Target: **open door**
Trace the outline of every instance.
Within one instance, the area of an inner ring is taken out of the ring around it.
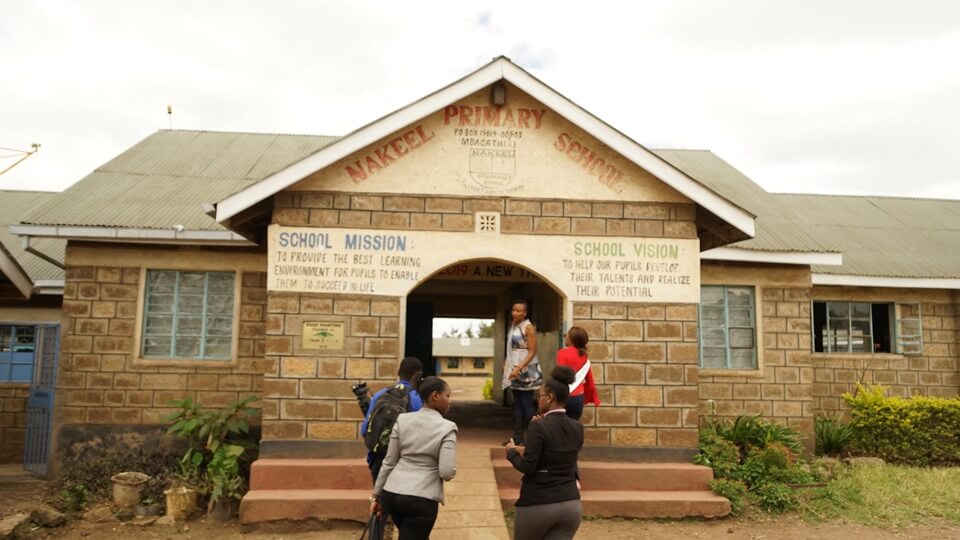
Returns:
[[[404,356],[414,356],[422,361],[424,368],[423,373],[424,377],[436,374],[436,366],[433,358],[432,339],[433,304],[429,302],[411,301],[407,303],[407,311]]]

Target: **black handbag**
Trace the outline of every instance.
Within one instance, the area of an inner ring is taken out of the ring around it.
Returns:
[[[383,540],[386,526],[386,516],[380,517],[372,513],[361,535],[360,540]]]

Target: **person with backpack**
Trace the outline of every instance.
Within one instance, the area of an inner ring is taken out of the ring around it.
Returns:
[[[453,479],[456,473],[457,424],[443,417],[450,409],[450,386],[440,378],[429,376],[422,381],[419,391],[425,401],[424,406],[419,412],[400,414],[392,428],[387,453],[376,481],[371,499],[371,515],[389,514],[398,529],[400,540],[412,540],[429,539],[438,514],[438,505],[444,502],[444,482]]]
[[[368,449],[367,462],[375,483],[387,450],[391,429],[401,413],[418,411],[423,407],[423,402],[417,390],[422,378],[423,364],[417,357],[407,357],[402,360],[398,369],[398,382],[375,393],[371,399],[365,418],[360,427],[360,432]]]

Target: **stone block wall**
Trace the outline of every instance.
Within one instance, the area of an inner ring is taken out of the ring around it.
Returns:
[[[813,353],[812,364],[815,370],[815,382],[813,386],[814,406],[816,410],[831,413],[846,411],[848,407],[841,396],[846,392],[854,392],[857,383],[880,384],[887,388],[888,395],[909,396],[920,395],[944,397],[955,397],[960,391],[960,331],[960,302],[956,293],[945,291],[898,289],[875,289],[839,287],[815,287],[814,300],[821,301],[920,302],[922,321],[923,353],[919,355],[879,354],[841,354]]]
[[[701,369],[699,393],[701,416],[733,417],[750,414],[761,414],[766,418],[791,426],[808,435],[808,440],[812,445],[814,408],[813,397],[814,372],[811,361],[811,288],[809,267],[796,266],[709,262],[701,265],[703,285],[749,286],[754,288],[756,317],[757,369],[741,370]]]
[[[586,444],[641,447],[692,448],[697,447],[698,405],[697,329],[697,305],[593,303],[574,303],[574,325],[584,327],[590,337],[588,349],[602,405],[598,408],[586,406],[582,420],[586,428]]]
[[[0,383],[0,463],[23,463],[26,420],[26,406],[29,395],[29,385],[24,383]]]
[[[632,203],[519,199],[500,197],[470,198],[451,198],[424,196],[331,193],[310,191],[287,191],[274,196],[273,223],[291,226],[348,227],[357,228],[462,232],[474,230],[474,213],[492,211],[501,213],[501,232],[505,234],[547,234],[668,238],[696,238],[695,206],[691,204],[653,203]]]
[[[267,307],[266,330],[266,357],[270,369],[264,375],[263,439],[353,440],[358,437],[359,425],[363,418],[351,386],[363,379],[374,392],[395,379],[400,355],[400,298],[309,294],[270,292]],[[344,341],[342,350],[303,350],[302,345],[302,324],[306,321],[339,321],[344,323]]]
[[[812,436],[814,408],[812,390],[814,374],[810,356],[811,341],[810,330],[810,289],[805,287],[765,287],[757,287],[759,330],[760,335],[758,339],[759,369],[753,372],[743,371],[723,373],[718,370],[701,372],[700,397],[703,414],[729,417],[760,413],[765,417],[791,426]]]
[[[219,365],[215,362],[181,362],[176,360],[145,365],[134,362],[135,325],[143,309],[138,298],[141,266],[117,266],[116,261],[139,261],[151,268],[170,268],[169,263],[158,260],[155,264],[143,259],[153,256],[145,250],[134,252],[108,248],[77,250],[68,248],[64,296],[60,364],[57,381],[56,426],[87,424],[118,425],[163,424],[162,417],[171,412],[169,400],[191,397],[207,407],[222,407],[240,398],[260,393],[263,376],[268,364],[265,360],[266,276],[263,271],[237,271],[237,279],[241,281],[240,318],[235,328],[239,332],[238,357],[229,365]],[[196,259],[194,269],[211,270],[204,266],[215,257],[236,258],[240,255],[172,251],[168,253],[157,250],[167,259]],[[115,264],[82,264],[82,262],[111,261]],[[262,257],[254,257],[260,261],[250,265],[263,267]]]
[[[264,439],[356,439],[361,415],[349,386],[361,378],[378,380],[381,385],[394,378],[401,345],[398,330],[401,315],[399,298],[270,293],[267,358],[276,360],[279,370],[265,377]],[[596,369],[605,417],[594,419],[591,407],[586,414],[588,443],[604,445],[694,448],[697,440],[696,341],[696,306],[601,304],[575,304],[574,323],[586,327],[591,336],[591,358],[612,364],[609,371]],[[697,238],[693,204],[574,201],[496,197],[457,198],[410,195],[350,194],[310,191],[287,191],[274,196],[273,224],[303,226],[463,232],[473,230],[475,212],[500,212],[502,234],[544,234],[670,238]],[[299,352],[299,326],[308,315],[319,320],[344,320],[347,335],[343,352]],[[362,331],[355,321],[361,321],[370,328]],[[283,371],[284,362],[299,366]]]

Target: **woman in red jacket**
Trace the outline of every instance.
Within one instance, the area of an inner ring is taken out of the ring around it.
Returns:
[[[566,403],[566,412],[569,417],[578,420],[582,417],[584,404],[589,402],[599,407],[600,403],[591,369],[591,365],[587,355],[588,334],[582,327],[572,326],[565,337],[565,347],[558,352],[556,365],[569,367],[575,372],[575,380],[570,385],[570,393]]]

